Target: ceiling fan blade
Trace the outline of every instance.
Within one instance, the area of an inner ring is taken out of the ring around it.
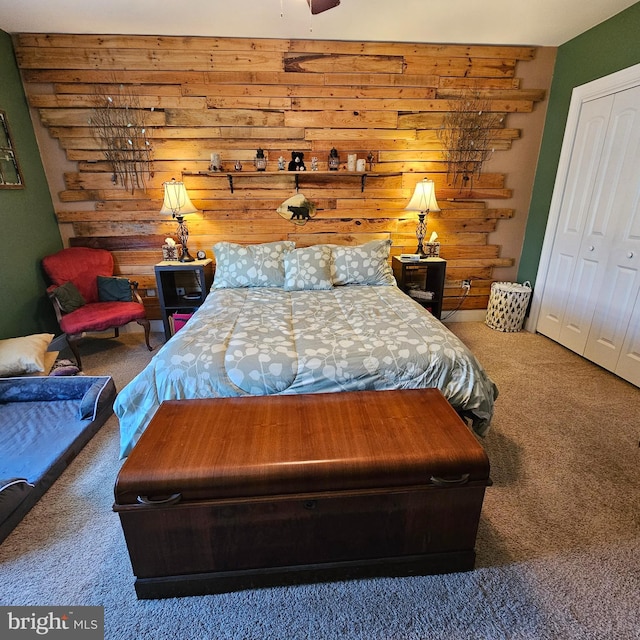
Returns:
[[[307,0],[312,12],[314,15],[335,7],[340,4],[340,0]]]

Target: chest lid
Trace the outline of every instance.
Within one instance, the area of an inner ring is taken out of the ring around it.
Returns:
[[[167,401],[163,403],[125,462],[116,481],[115,496],[117,505],[136,504],[139,495],[155,500],[179,494],[181,501],[249,497],[354,489],[369,489],[419,485],[476,482],[489,483],[489,461],[481,445],[439,391],[432,389],[375,391]]]

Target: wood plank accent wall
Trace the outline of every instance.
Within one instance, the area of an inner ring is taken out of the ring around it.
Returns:
[[[461,279],[471,279],[474,286],[462,309],[486,308],[494,268],[513,265],[513,257],[501,255],[500,247],[488,244],[488,234],[514,213],[512,209],[489,207],[487,202],[511,197],[507,175],[486,173],[474,180],[472,189],[458,190],[449,181],[437,131],[450,102],[476,91],[489,101],[491,110],[506,114],[504,126],[493,135],[496,153],[508,152],[521,130],[508,128],[508,113],[531,113],[535,102],[544,99],[544,90],[521,90],[516,66],[534,58],[535,47],[443,45],[267,39],[20,34],[15,36],[15,48],[29,102],[76,170],[64,173],[65,188],[56,199],[59,224],[73,226],[72,243],[113,249],[118,272],[138,280],[143,290],[155,288],[153,265],[161,259],[160,247],[166,235],[175,237],[176,222],[159,217],[164,181],[183,178],[193,202],[203,213],[187,217],[192,253],[203,248],[211,256],[213,244],[221,239],[248,244],[289,238],[301,246],[322,242],[359,243],[375,238],[391,237],[393,254],[415,251],[416,214],[403,211],[417,181],[427,177],[434,179],[441,212],[428,215],[428,235],[435,230],[442,244],[441,256],[448,260],[445,310],[457,306]],[[146,112],[147,133],[153,145],[153,173],[146,190],[128,191],[112,182],[112,172],[88,124],[97,96],[115,92],[123,84]],[[276,172],[277,157],[291,158],[291,151],[303,151],[308,170],[313,156],[318,156],[320,172],[327,169],[327,155],[333,145],[339,150],[343,163],[337,175],[305,175],[299,190],[318,205],[318,214],[302,227],[278,216],[276,206],[294,193],[293,176]],[[267,176],[235,175],[233,194],[224,175],[206,175],[211,152],[221,153],[225,172],[239,159],[248,171],[259,146],[267,152],[269,161]],[[346,155],[353,152],[364,159],[372,151],[378,177],[369,177],[362,193],[360,179],[346,173]],[[146,299],[150,317],[158,319],[157,299]]]

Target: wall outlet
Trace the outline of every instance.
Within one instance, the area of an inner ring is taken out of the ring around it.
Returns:
[[[471,287],[471,280],[469,279],[463,279],[461,283],[461,288],[469,290]]]
[[[179,296],[184,296],[186,293],[186,291],[184,287],[176,287],[176,294]]]

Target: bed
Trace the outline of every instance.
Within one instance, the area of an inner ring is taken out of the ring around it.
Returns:
[[[471,352],[441,322],[397,288],[388,260],[391,241],[376,241],[355,247],[330,245],[296,248],[292,242],[281,242],[244,246],[224,242],[215,245],[216,273],[211,291],[189,322],[159,350],[148,365],[117,395],[114,410],[120,421],[120,455],[127,456],[164,400],[279,394],[321,393],[366,390],[437,388],[480,436],[488,432],[498,389]]]

